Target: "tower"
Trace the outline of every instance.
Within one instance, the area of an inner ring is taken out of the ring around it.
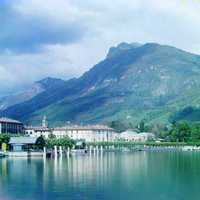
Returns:
[[[46,127],[44,128],[48,127],[48,124],[46,115],[44,115],[42,122],[42,127]]]

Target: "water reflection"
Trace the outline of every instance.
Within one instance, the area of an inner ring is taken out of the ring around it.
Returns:
[[[140,152],[133,153],[109,153],[84,156],[75,156],[67,158],[62,157],[53,159],[39,158],[34,158],[30,159],[24,158],[8,158],[0,160],[0,199],[12,200],[17,199],[23,200],[42,199],[54,200],[55,199],[78,199],[124,199],[128,200],[134,198],[138,200],[146,199],[151,200],[157,199],[163,200],[167,199],[186,200],[190,199],[195,200],[200,196],[199,186],[200,164],[200,154],[196,153],[178,153]]]

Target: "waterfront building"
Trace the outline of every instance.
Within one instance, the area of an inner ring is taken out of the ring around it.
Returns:
[[[19,152],[22,151],[27,151],[35,145],[37,144],[37,143],[38,138],[36,137],[11,137],[9,142],[10,150],[13,151]]]
[[[42,126],[40,127],[32,127],[34,126],[25,127],[25,132],[28,136],[37,137],[41,136],[41,135],[45,138],[49,138],[49,135],[53,135],[57,138],[69,137],[70,138],[76,140],[83,140],[86,142],[98,142],[109,141],[113,141],[117,139],[118,133],[115,132],[114,129],[107,127],[109,126],[101,125],[66,125],[68,126],[52,128]]]
[[[42,122],[41,126],[26,126],[25,129],[25,133],[27,136],[36,137],[42,136],[46,138],[48,138],[51,133],[52,135],[52,129],[48,127],[48,124],[46,116],[44,116]]]
[[[111,128],[107,126],[103,125],[67,125],[69,126],[54,128],[52,133],[58,138],[61,138],[67,136],[75,140],[84,140],[87,142],[102,142],[113,141],[117,139],[118,134]]]
[[[39,126],[25,126],[25,133],[27,136],[36,137],[42,136],[46,138],[48,138],[51,133],[52,135],[52,129],[47,127]]]
[[[22,123],[19,121],[13,119],[7,118],[0,118],[0,134],[23,134],[24,132],[24,128],[23,123]]]
[[[138,133],[131,130],[127,130],[127,131],[120,133],[119,138],[121,140],[130,141],[141,142],[145,142],[150,140],[154,140],[155,139],[155,135],[152,133],[142,132],[144,133]]]

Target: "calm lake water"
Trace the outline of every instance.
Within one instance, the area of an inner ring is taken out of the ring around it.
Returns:
[[[43,160],[43,158],[25,159],[27,158],[8,158],[0,159],[0,200],[73,200],[116,200],[120,199],[127,200],[200,200],[200,152],[133,152],[131,153],[106,153],[102,156],[74,156],[68,159],[49,159]]]

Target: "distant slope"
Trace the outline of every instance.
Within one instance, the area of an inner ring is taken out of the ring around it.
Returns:
[[[60,79],[52,78],[49,77],[42,80],[36,82],[27,89],[24,91],[9,96],[3,97],[0,100],[0,111],[2,111],[8,108],[17,104],[19,104],[32,99],[36,96],[48,90],[50,90],[53,88],[59,88],[66,84],[66,82]]]
[[[4,110],[7,109],[7,108],[12,106],[29,100],[40,93],[44,91],[44,89],[40,84],[36,83],[34,84],[29,88],[25,91],[15,94],[7,96],[0,98],[0,110]]]
[[[61,88],[66,85],[67,82],[63,80],[59,79],[53,78],[48,77],[48,78],[43,79],[34,83],[31,87],[26,90],[19,93],[4,97],[1,99],[0,100],[0,104],[1,116],[5,109],[17,107],[26,102],[30,102],[35,98],[33,97],[39,98],[40,96],[40,94],[44,94],[48,92],[50,93],[52,91],[57,89],[60,90],[60,88]]]
[[[200,121],[200,108],[189,106],[187,107],[185,107],[185,108],[178,111],[172,114],[169,119],[171,123],[172,122],[181,121],[187,120],[185,121],[198,122]]]
[[[121,43],[120,45],[111,48],[106,58],[80,77],[80,78],[65,82],[58,87],[53,84],[51,88],[42,92],[31,99],[17,105],[12,106],[0,113],[3,115],[20,119],[26,122],[30,122],[39,123],[42,115],[46,114],[52,124],[62,124],[67,121],[96,123],[94,122],[105,122],[118,119],[125,121],[137,122],[145,117],[149,122],[161,121],[166,122],[172,113],[186,106],[195,105],[200,102],[200,95],[198,91],[200,91],[200,56],[183,51],[174,47],[152,43],[142,44],[134,44]]]

